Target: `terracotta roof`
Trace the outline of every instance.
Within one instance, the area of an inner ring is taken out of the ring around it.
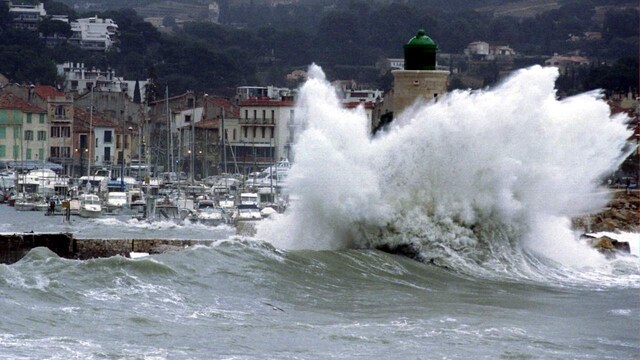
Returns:
[[[225,109],[225,117],[230,118],[235,118],[239,117],[240,111],[239,107],[229,100],[224,98],[214,97],[207,97],[207,103],[215,106],[220,107]]]
[[[249,99],[247,100],[240,101],[240,107],[245,106],[249,107],[253,106],[270,107],[293,107],[295,102],[291,101],[274,100],[266,99]]]
[[[203,120],[195,123],[194,126],[195,128],[206,129],[217,129],[219,126],[219,122],[221,122],[217,119],[209,119],[207,120]]]
[[[349,109],[353,108],[357,108],[358,106],[362,104],[365,109],[373,109],[374,107],[374,103],[372,102],[365,102],[356,101],[352,102],[347,102],[342,104],[345,108],[349,108]]]
[[[160,103],[164,103],[168,100],[169,101],[181,98],[184,98],[193,93],[189,92],[186,92],[184,93],[167,98],[158,99],[154,101],[149,102],[149,105],[152,106]]]
[[[0,109],[7,109],[18,110],[22,111],[26,113],[46,113],[46,110],[31,104],[17,96],[8,92],[0,96]]]
[[[101,114],[94,113],[92,117],[88,111],[78,107],[74,107],[74,131],[83,130],[88,131],[90,126],[97,127],[108,127],[116,129],[116,132],[121,132],[121,126],[119,126],[119,122],[115,119],[105,116]]]
[[[56,97],[64,97],[64,93],[51,86],[47,85],[36,85],[35,88],[35,93],[39,96],[44,99],[46,99],[49,97],[53,98]]]

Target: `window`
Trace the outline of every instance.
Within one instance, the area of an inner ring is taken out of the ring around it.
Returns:
[[[121,140],[121,135],[116,135],[116,148],[120,148]]]
[[[6,139],[6,128],[4,127],[0,127],[0,139]]]
[[[185,115],[185,122],[191,122],[191,115]]]
[[[257,110],[254,110],[253,113],[253,119],[256,119],[257,117]]]
[[[38,137],[38,141],[45,141],[46,139],[46,131],[38,131]]]
[[[253,138],[257,137],[256,136],[257,131],[257,127],[254,126],[253,129]]]
[[[38,152],[39,159],[44,160],[44,149],[39,149]]]
[[[265,137],[265,127],[261,127],[261,133],[263,140]]]
[[[33,114],[29,113],[27,115],[27,123],[32,123],[32,115]]]
[[[275,111],[273,110],[271,110],[271,121],[272,119],[271,123],[273,124],[275,121]]]
[[[55,109],[55,118],[57,119],[61,119],[65,118],[66,114],[65,107],[62,105],[57,105]]]
[[[233,129],[233,139],[235,142],[236,138],[236,129]],[[225,131],[226,133],[226,130]]]
[[[54,158],[60,157],[60,148],[58,147],[50,147],[50,155],[53,159]]]
[[[104,134],[104,143],[111,143],[112,141],[112,131],[105,131]]]
[[[104,161],[110,161],[111,159],[111,148],[109,147],[105,147],[104,150],[104,158],[103,156]]]
[[[34,135],[32,130],[26,130],[25,133],[24,140],[25,140],[29,141],[34,140]]]
[[[129,141],[130,135],[124,135],[124,149],[128,149],[129,147]]]
[[[61,130],[60,133],[61,137],[65,137],[67,138],[71,137],[71,131],[70,127],[61,127],[60,130]]]
[[[30,149],[26,149],[26,160],[31,160],[32,158],[32,150]]]
[[[97,148],[99,144],[99,138],[96,137],[95,140],[95,147]]]
[[[187,99],[187,106],[190,108],[194,106],[194,98],[191,98]]]
[[[20,157],[20,149],[19,145],[14,145],[13,148],[13,158],[15,159],[19,159]]]
[[[61,131],[60,127],[51,127],[50,132],[50,137],[52,138],[56,138],[60,137],[60,133]]]
[[[245,119],[248,119],[249,118],[248,114],[248,110],[245,110]]]
[[[263,110],[262,112],[262,116],[263,122],[266,118],[266,110]]]
[[[248,136],[248,127],[245,127],[243,128],[244,132],[244,138],[247,138]]]
[[[0,158],[5,158],[6,156],[6,145],[0,145]]]
[[[270,128],[270,136],[273,140],[274,136],[274,128]]]
[[[13,127],[14,133],[14,139],[16,140],[20,139],[21,134],[20,132],[20,128],[18,127]]]
[[[44,124],[45,122],[45,116],[44,114],[40,114],[39,117],[39,122],[40,124]]]

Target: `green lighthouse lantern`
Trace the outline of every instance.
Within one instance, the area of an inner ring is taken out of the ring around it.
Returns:
[[[404,45],[405,70],[436,70],[436,59],[437,45],[431,38],[427,36],[424,30],[420,29],[415,36],[408,43]]]

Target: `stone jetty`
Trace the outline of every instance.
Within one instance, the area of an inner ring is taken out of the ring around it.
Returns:
[[[214,241],[208,240],[182,240],[160,239],[78,239],[69,233],[14,233],[10,234],[0,234],[0,263],[10,264],[18,261],[22,258],[32,249],[38,247],[45,247],[64,258],[85,260],[93,258],[108,257],[119,255],[129,258],[131,253],[143,253],[156,254],[168,251],[179,250],[196,245],[209,245]]]

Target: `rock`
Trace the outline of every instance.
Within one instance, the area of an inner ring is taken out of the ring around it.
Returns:
[[[392,254],[398,255],[405,256],[412,259],[420,261],[425,262],[425,260],[422,255],[419,246],[410,242],[409,244],[401,244],[393,246],[386,244],[381,245],[376,247],[376,249],[385,252]]]
[[[628,242],[616,240],[607,236],[598,237],[588,236],[584,236],[587,240],[588,243],[600,252],[604,254],[608,257],[613,257],[619,253],[623,253],[630,254],[630,246]]]

